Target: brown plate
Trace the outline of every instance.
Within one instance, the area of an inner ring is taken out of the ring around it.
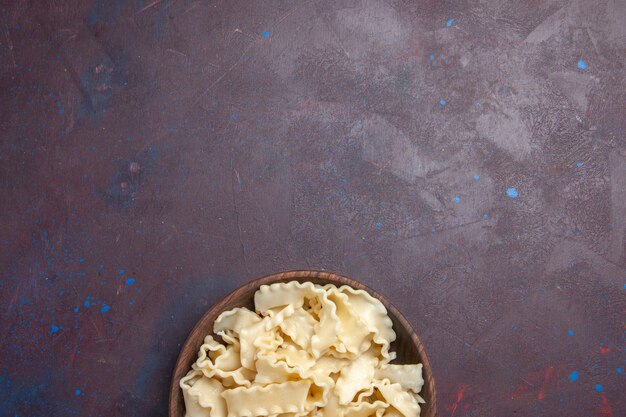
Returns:
[[[179,381],[188,371],[193,363],[197,358],[197,354],[205,336],[212,333],[213,322],[224,311],[237,307],[246,307],[254,311],[254,294],[261,285],[280,282],[297,281],[303,282],[310,281],[316,284],[348,285],[356,289],[363,289],[382,302],[387,309],[397,336],[396,340],[391,346],[391,351],[397,351],[397,358],[393,363],[404,364],[422,363],[425,383],[420,395],[425,399],[426,403],[422,405],[421,417],[436,417],[436,393],[434,379],[429,361],[423,346],[416,333],[404,317],[386,298],[359,282],[337,274],[321,271],[303,270],[277,273],[252,281],[237,289],[211,308],[198,322],[187,339],[182,349],[176,364],[170,389],[169,413],[170,417],[184,417],[184,403]]]

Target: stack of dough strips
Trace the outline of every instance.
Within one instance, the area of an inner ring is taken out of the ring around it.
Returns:
[[[415,417],[420,415],[420,404],[425,402],[418,394],[424,384],[421,364],[397,365],[389,363],[397,356],[388,350],[396,336],[386,310],[382,303],[365,292],[347,286],[321,285],[293,282],[261,286],[254,296],[255,312],[242,307],[221,313],[214,324],[213,332],[218,336],[207,335],[191,370],[181,381],[187,417],[401,417]]]

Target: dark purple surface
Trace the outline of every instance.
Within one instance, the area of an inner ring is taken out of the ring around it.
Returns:
[[[626,416],[624,369],[626,182],[626,3],[617,0],[440,2],[362,1],[97,1],[9,3],[1,8],[0,241],[0,416],[165,416],[169,378],[182,341],[203,312],[226,293],[257,276],[289,268],[324,268],[358,279],[389,297],[416,327],[430,355],[437,380],[441,416]]]

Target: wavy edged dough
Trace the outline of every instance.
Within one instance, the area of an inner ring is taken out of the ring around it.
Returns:
[[[419,416],[420,412],[420,406],[416,397],[405,391],[399,383],[390,383],[389,380],[385,380],[381,383],[376,385],[377,388],[387,402],[397,410],[405,417]]]
[[[305,407],[307,398],[311,385],[311,381],[307,380],[302,380],[298,381],[291,381],[266,385],[267,386],[240,387],[225,391],[221,394],[225,401],[228,408],[228,412],[227,417],[245,417],[268,416],[275,414],[288,413],[302,413],[306,411]]]
[[[376,370],[375,378],[380,380],[387,379],[392,383],[399,383],[403,389],[412,391],[416,394],[420,392],[424,382],[422,375],[422,364],[406,365],[385,364]]]
[[[393,329],[393,323],[387,314],[387,310],[379,300],[373,297],[363,290],[357,290],[351,287],[345,285],[338,288],[338,290],[347,296],[351,306],[356,314],[373,334],[373,342],[381,346],[381,354],[383,361],[387,363],[394,359],[396,354],[390,355],[389,351],[390,345],[396,339],[396,335]],[[330,284],[328,286],[335,287]]]
[[[292,282],[261,286],[255,294],[255,312],[241,307],[224,312],[216,319],[213,329],[224,343],[210,335],[206,336],[191,371],[180,381],[187,417],[419,417],[422,400],[418,394],[423,386],[422,365],[397,365],[388,363],[396,357],[389,349],[396,336],[384,305],[364,291],[345,286]]]

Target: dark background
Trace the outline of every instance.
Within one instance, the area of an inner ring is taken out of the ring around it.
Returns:
[[[626,3],[620,0],[574,1],[320,1],[182,1],[99,0],[54,2],[3,2],[0,32],[0,199],[0,416],[166,416],[170,375],[181,344],[203,312],[234,288],[260,275],[295,268],[322,268],[357,278],[390,298],[416,327],[431,358],[438,386],[440,416],[626,416],[624,369],[626,289],[625,231],[626,227]]]

